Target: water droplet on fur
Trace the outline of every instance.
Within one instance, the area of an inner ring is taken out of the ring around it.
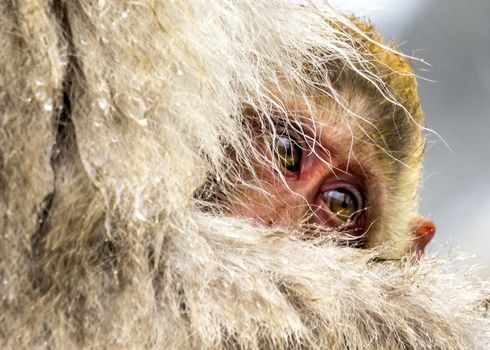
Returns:
[[[108,109],[109,105],[108,101],[106,100],[108,99],[102,98],[98,98],[97,102],[99,107],[104,111],[106,111]]]
[[[41,80],[35,80],[35,85],[40,86],[44,85],[44,82]]]
[[[140,220],[141,221],[146,221],[147,219],[146,211],[141,208],[135,210],[135,215],[136,219]]]
[[[183,70],[179,69],[176,71],[177,75],[181,76],[185,74],[184,73]]]
[[[128,9],[127,11],[123,11],[121,14],[122,19],[123,18],[127,18],[129,14],[130,11]]]
[[[135,192],[134,212],[135,218],[141,221],[146,221],[148,213],[144,206],[144,197],[142,193],[142,188],[138,187]]]
[[[144,119],[137,119],[136,121],[139,125],[147,127],[146,126],[148,125],[148,121],[145,117]]]
[[[67,66],[69,62],[69,59],[67,55],[65,54],[59,56],[59,63],[63,66]]]
[[[147,127],[148,123],[148,119],[146,117],[146,113],[147,109],[145,101],[141,97],[137,96],[130,97],[128,105],[127,104],[128,117],[132,119],[141,126]]]
[[[50,98],[45,101],[44,101],[43,105],[43,109],[47,112],[51,112],[53,109],[53,100]]]

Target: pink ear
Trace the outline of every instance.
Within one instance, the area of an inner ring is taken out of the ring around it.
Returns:
[[[436,229],[434,224],[432,221],[421,216],[414,218],[413,227],[413,240],[410,248],[410,252],[419,255],[423,254],[426,246],[431,240],[434,237]]]

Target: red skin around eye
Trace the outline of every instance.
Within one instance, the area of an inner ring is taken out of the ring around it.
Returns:
[[[276,125],[275,132],[285,131],[285,135],[293,137],[303,151],[300,166],[292,171],[283,168],[271,152],[270,140],[266,142],[263,137],[263,129],[260,114],[245,113],[251,115],[250,128],[256,130],[257,147],[270,159],[269,165],[257,160],[254,178],[249,179],[250,183],[257,185],[258,189],[244,186],[238,189],[238,196],[231,214],[251,218],[264,225],[290,227],[304,223],[320,225],[328,230],[337,231],[341,230],[349,235],[364,238],[355,241],[366,243],[369,247],[379,245],[391,238],[379,237],[376,230],[386,224],[386,205],[388,197],[392,199],[395,194],[390,192],[383,164],[377,157],[379,150],[375,143],[371,142],[369,134],[356,123],[348,124],[351,115],[343,117],[345,111],[336,104],[322,101],[320,105],[305,100],[292,92],[283,96],[283,104],[291,111],[301,111],[301,115],[295,112],[295,119],[302,124],[281,130],[281,125]],[[357,194],[360,212],[347,227],[328,207],[323,199],[322,192],[335,189],[345,189]],[[413,240],[411,251],[420,254],[436,231],[431,221],[416,218],[412,231]],[[375,120],[376,115],[371,115],[370,102],[366,100],[362,94],[347,95],[346,100],[352,113],[368,120]],[[279,123],[289,118],[278,118]]]
[[[359,162],[359,169],[354,166],[346,168],[344,159],[338,155],[337,151],[326,152],[325,143],[311,146],[312,150],[307,152],[307,145],[301,145],[303,151],[300,168],[295,171],[289,171],[280,167],[257,165],[256,169],[257,179],[264,191],[259,191],[248,189],[242,191],[240,200],[234,209],[234,214],[255,219],[259,223],[267,225],[289,227],[296,226],[299,222],[319,225],[328,230],[338,231],[339,226],[347,234],[352,237],[360,237],[365,233],[373,219],[366,211],[359,214],[351,225],[342,227],[343,222],[330,210],[323,199],[322,195],[325,191],[342,188],[354,192],[358,191],[362,208],[367,207],[375,213],[374,221],[378,217],[382,200],[382,181],[379,177],[373,176],[369,177],[369,164]],[[410,250],[416,256],[423,254],[425,247],[435,234],[435,226],[431,221],[417,216],[413,222],[412,236],[413,240]],[[353,244],[362,244],[365,238],[354,239]],[[375,194],[370,202],[366,203],[368,199],[366,193]],[[270,145],[262,147],[264,151],[270,150]],[[273,159],[272,152],[269,156]]]
[[[303,150],[299,168],[293,172],[279,166],[279,170],[269,167],[259,166],[255,169],[259,180],[268,195],[258,191],[246,191],[240,204],[235,207],[235,212],[239,215],[254,218],[260,223],[268,225],[291,226],[306,220],[308,223],[320,225],[326,228],[337,228],[345,224],[328,207],[323,198],[323,192],[336,189],[342,188],[358,194],[357,202],[361,204],[363,200],[361,196],[362,184],[359,178],[345,171],[345,167],[340,166],[341,162],[334,159],[334,151],[332,147],[327,151],[326,143],[315,142],[315,144],[309,145],[303,140],[295,139]],[[363,213],[359,213],[354,219],[352,224],[345,228],[352,235],[357,236],[363,234]],[[270,145],[261,145],[260,148],[269,153],[272,160],[274,156],[270,150]],[[316,137],[310,137],[313,141]]]

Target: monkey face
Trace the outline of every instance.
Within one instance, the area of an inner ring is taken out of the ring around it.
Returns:
[[[314,237],[325,234],[335,235],[351,245],[371,247],[395,240],[408,242],[403,251],[410,249],[409,240],[417,237],[418,228],[423,226],[424,242],[417,241],[416,250],[421,252],[434,233],[433,224],[425,219],[417,218],[413,211],[416,200],[414,193],[417,184],[420,168],[411,169],[393,156],[389,151],[396,151],[394,146],[379,146],[387,141],[383,137],[375,139],[380,130],[394,130],[402,122],[382,117],[383,112],[370,96],[352,89],[344,89],[341,97],[349,104],[347,109],[331,98],[299,98],[291,94],[281,96],[282,112],[273,112],[278,117],[271,121],[272,126],[263,128],[252,128],[254,145],[258,155],[254,163],[254,170],[248,181],[254,186],[246,186],[238,190],[238,199],[233,207],[233,214],[251,218],[260,224],[285,227],[307,226],[306,235]],[[395,230],[404,233],[397,236],[391,233]],[[412,135],[419,132],[417,128],[412,127]],[[399,145],[392,143],[401,150],[406,144]],[[405,184],[405,190],[396,188]],[[392,217],[397,211],[399,216]]]
[[[271,139],[270,150],[271,158],[278,163],[275,171],[263,173],[269,183],[275,178],[281,179],[283,186],[279,183],[275,188],[277,192],[278,201],[282,202],[283,207],[288,208],[288,203],[296,203],[301,208],[301,200],[308,204],[302,210],[307,210],[306,215],[311,212],[310,222],[329,228],[348,230],[355,235],[362,233],[363,229],[366,191],[364,189],[364,180],[352,169],[344,168],[339,157],[333,155],[335,146],[330,146],[328,130],[321,127],[312,128],[308,125],[304,125],[301,132],[291,129],[281,131]],[[337,139],[342,136],[336,135]]]
[[[283,130],[273,137],[265,139],[261,147],[272,162],[270,167],[259,165],[255,169],[261,186],[265,191],[249,191],[242,196],[247,200],[240,202],[240,206],[236,209],[238,214],[254,218],[260,222],[269,225],[293,226],[299,223],[305,223],[317,225],[327,230],[346,232],[355,237],[359,237],[365,232],[367,196],[364,176],[359,176],[353,168],[347,169],[334,157],[332,148],[328,147],[326,142],[327,134],[326,130],[318,135],[309,134],[307,139],[304,135],[294,130]]]
[[[304,224],[320,228],[322,232],[340,232],[358,245],[370,226],[376,221],[371,212],[381,204],[383,189],[380,182],[373,180],[377,171],[376,165],[368,156],[370,152],[361,152],[362,144],[358,142],[353,134],[354,124],[339,123],[339,120],[346,120],[341,108],[336,108],[334,103],[325,100],[321,105],[290,96],[282,99],[289,116],[279,117],[273,123],[272,130],[254,130],[261,135],[253,137],[256,147],[263,158],[255,162],[255,189],[245,189],[240,191],[240,199],[234,209],[236,214],[252,218],[262,224],[289,227]]]

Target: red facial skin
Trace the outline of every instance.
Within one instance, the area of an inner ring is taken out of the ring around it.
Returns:
[[[311,118],[305,115],[306,123],[298,127],[301,132],[290,129],[277,131],[280,136],[282,131],[296,142],[302,150],[300,165],[293,171],[287,170],[273,154],[271,141],[264,138],[257,140],[256,146],[266,158],[271,160],[270,164],[258,162],[255,171],[257,176],[256,180],[264,191],[248,189],[241,191],[239,203],[234,207],[234,214],[255,219],[259,223],[270,226],[290,227],[303,223],[319,225],[327,231],[341,231],[354,238],[356,243],[361,242],[358,238],[366,233],[369,223],[377,219],[369,214],[376,213],[382,205],[383,181],[378,175],[377,164],[373,163],[373,157],[369,158],[370,151],[366,145],[360,146],[353,145],[352,132],[347,126],[343,129],[327,124],[311,124]],[[345,189],[357,194],[359,205],[359,213],[355,215],[350,223],[346,224],[327,206],[322,195],[326,190]],[[416,255],[421,255],[436,231],[434,225],[430,220],[419,217],[413,219],[412,243],[410,252]],[[319,120],[329,120],[328,116],[323,118],[320,113],[327,113],[323,110],[314,110]],[[276,161],[277,167],[269,166]],[[375,197],[376,201],[368,200]],[[299,105],[296,100],[293,105]]]
[[[268,196],[262,192],[249,190],[244,192],[240,204],[235,207],[235,213],[241,216],[250,217],[263,224],[290,227],[300,222],[318,225],[328,230],[337,230],[342,226],[342,231],[350,236],[359,237],[364,233],[366,214],[363,209],[368,204],[364,202],[365,171],[370,165],[362,165],[358,159],[349,159],[341,156],[351,154],[352,135],[348,132],[325,127],[321,125],[310,126],[301,125],[302,132],[287,130],[288,135],[294,140],[302,150],[301,161],[299,167],[293,171],[286,169],[276,158],[277,168],[264,165],[257,165],[255,169],[258,179]],[[328,190],[345,189],[355,194],[360,206],[360,211],[348,225],[333,213],[323,199],[323,193]],[[267,159],[275,159],[271,145],[264,140],[259,140],[256,146],[265,154]]]

